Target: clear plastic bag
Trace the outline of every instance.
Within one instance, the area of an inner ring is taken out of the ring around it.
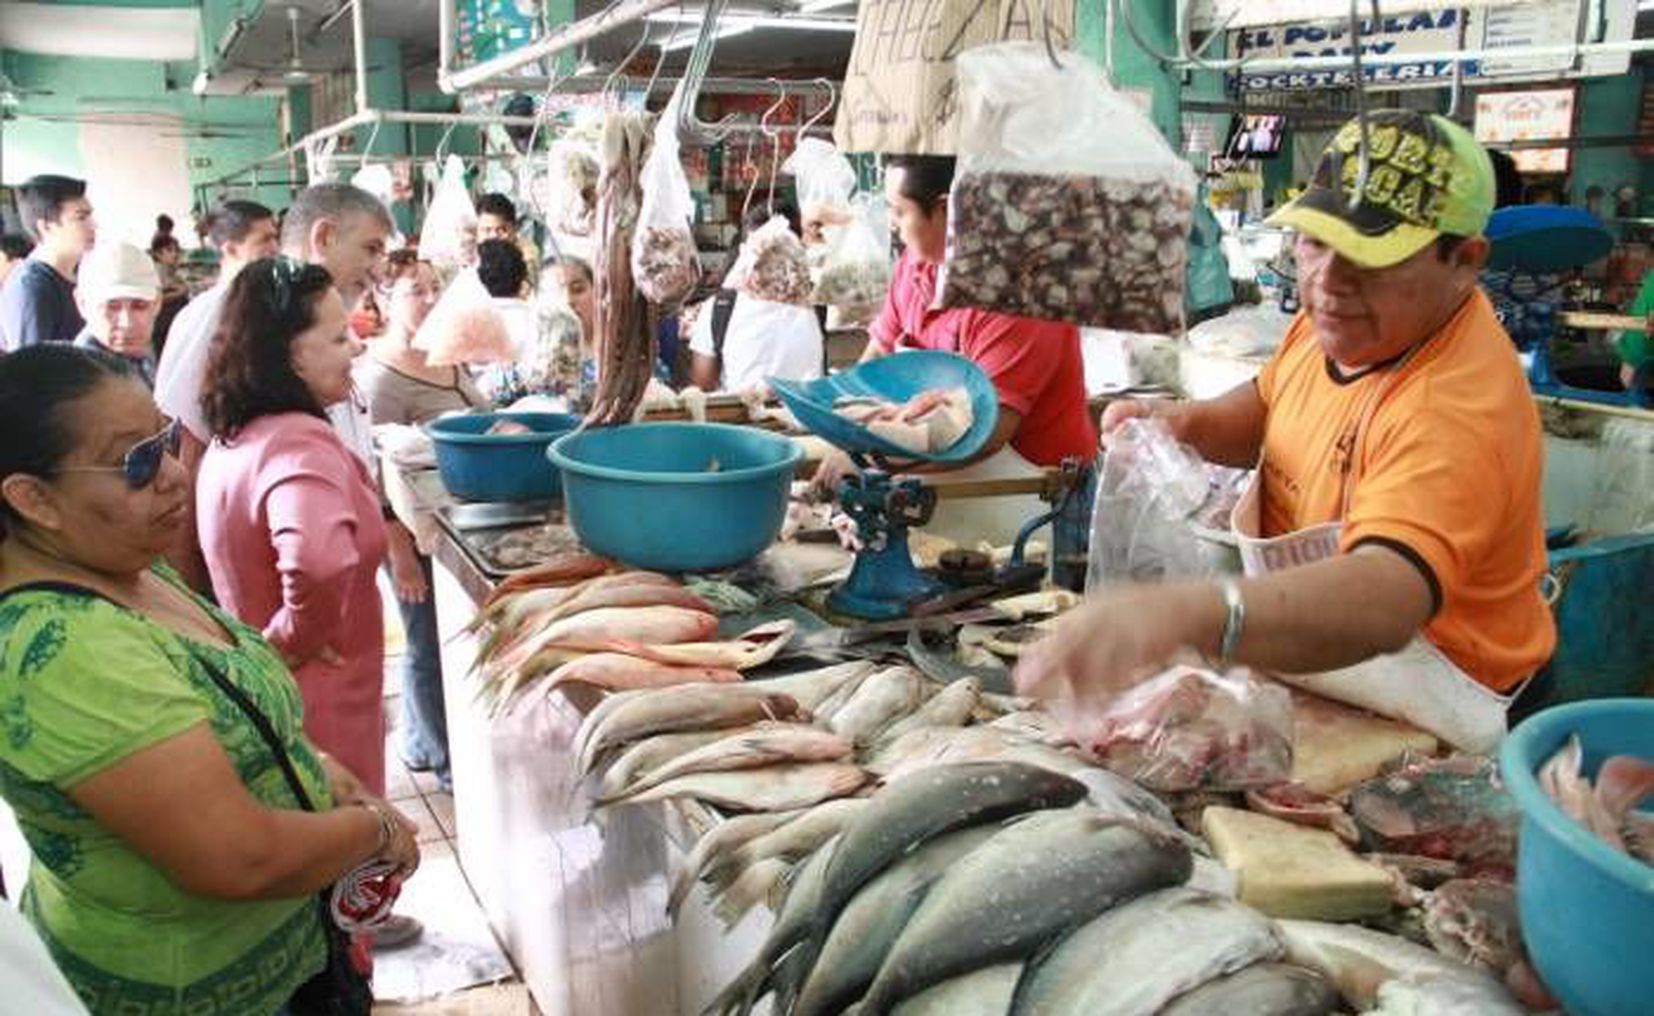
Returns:
[[[852,200],[850,219],[846,225],[828,228],[828,250],[817,278],[813,302],[846,309],[854,317],[869,321],[885,299],[891,278],[891,266],[887,209],[882,197],[863,195]]]
[[[1178,665],[1128,689],[1102,707],[1079,707],[1071,700],[1057,700],[1052,709],[1076,743],[1107,769],[1162,794],[1198,790],[1229,791],[1281,783],[1291,778],[1293,733],[1291,696],[1285,688],[1257,680],[1243,668],[1221,675],[1198,667]]]
[[[475,234],[477,217],[466,183],[464,165],[458,156],[449,155],[445,163],[420,231],[419,259],[429,261],[448,272],[475,263]]]
[[[413,346],[427,353],[428,362],[433,366],[497,364],[515,362],[517,352],[505,320],[495,307],[493,299],[473,269],[459,273],[444,292],[414,336]]]
[[[600,166],[595,154],[589,145],[570,140],[561,140],[552,145],[547,156],[549,167],[545,212],[549,226],[555,233],[575,237],[590,237],[594,231]]]
[[[799,208],[804,221],[821,218],[831,221],[842,214],[849,207],[851,196],[857,187],[857,175],[846,157],[832,144],[821,139],[808,137],[800,140],[795,150],[782,165],[782,172],[794,175]]]
[[[1195,175],[1132,100],[1110,86],[1100,68],[1074,53],[1061,53],[1061,68],[1054,67],[1043,44],[1020,42],[980,47],[963,53],[956,62],[961,106],[958,171],[951,191],[947,256],[940,287],[941,307],[973,307],[1121,331],[1174,334],[1182,330],[1188,237],[1196,189]]]
[[[638,222],[631,246],[632,271],[639,291],[650,302],[670,308],[680,305],[693,291],[700,278],[698,254],[691,226],[695,213],[694,200],[681,161],[677,131],[679,97],[676,93],[655,124],[652,149],[640,173],[641,202]]]
[[[1226,556],[1221,546],[1198,535],[1197,528],[1226,530],[1228,513],[1237,497],[1245,472],[1209,465],[1191,449],[1178,443],[1164,422],[1150,417],[1129,420],[1111,436],[1103,456],[1092,520],[1086,587],[1088,594],[1112,583],[1158,581],[1173,578],[1209,576],[1222,571]]]
[[[809,305],[814,287],[810,274],[805,248],[784,217],[775,216],[744,240],[738,259],[726,277],[725,286],[757,299],[786,304]]]

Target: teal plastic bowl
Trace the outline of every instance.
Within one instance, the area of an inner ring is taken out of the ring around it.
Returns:
[[[1525,943],[1541,979],[1572,1016],[1617,1016],[1654,1011],[1654,868],[1611,848],[1561,811],[1539,787],[1535,772],[1577,732],[1585,751],[1585,771],[1593,774],[1606,757],[1623,753],[1654,759],[1654,699],[1597,699],[1555,707],[1530,717],[1507,738],[1499,754],[1503,779],[1522,810],[1517,869],[1518,902]]]
[[[545,452],[554,439],[579,427],[580,417],[563,414],[520,412],[485,412],[444,417],[427,424],[425,430],[433,441],[439,472],[445,488],[456,497],[472,501],[493,502],[543,501],[557,498],[561,491],[560,477]],[[487,430],[501,420],[512,420],[531,428],[532,434],[486,434]]]
[[[760,430],[721,424],[659,423],[626,425],[569,434],[553,442],[547,454],[563,475],[564,500],[569,523],[587,549],[638,568],[672,572],[710,571],[733,567],[758,556],[779,534],[785,515],[790,485],[802,451],[792,440]]]

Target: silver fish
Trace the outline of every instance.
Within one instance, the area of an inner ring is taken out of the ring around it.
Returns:
[[[839,762],[822,762],[777,765],[747,770],[691,773],[668,781],[625,799],[626,805],[683,797],[693,798],[713,806],[741,811],[783,811],[809,807],[828,799],[851,794],[867,781],[867,774],[855,765]]]
[[[774,904],[792,868],[791,863],[775,858],[770,858],[750,866],[732,883],[716,895],[713,909],[727,930],[739,922],[752,908],[760,903]]]
[[[904,666],[885,670],[866,679],[852,697],[829,720],[830,729],[854,742],[858,746],[871,744],[882,730],[919,707],[925,699],[928,681],[916,672]]]
[[[882,670],[875,665],[871,669],[861,668],[852,671],[850,676],[839,683],[837,688],[827,695],[812,712],[817,722],[825,726],[830,719],[860,688],[864,682]]]
[[[1005,1016],[1009,1009],[1014,991],[1023,971],[1022,963],[1009,963],[985,967],[968,974],[939,983],[901,1002],[893,1011],[894,1016]],[[1239,1016],[1237,1010],[1229,1016]]]
[[[636,782],[678,756],[716,741],[726,735],[722,730],[706,731],[693,731],[659,735],[639,741],[629,747],[610,764],[605,771],[597,795],[599,799],[614,797],[623,794]]]
[[[749,683],[753,686],[790,695],[808,712],[816,715],[827,700],[845,687],[857,685],[880,668],[871,661],[853,661],[834,666],[771,678],[754,678]]]
[[[910,714],[896,721],[879,733],[878,740],[880,744],[893,742],[909,731],[922,728],[957,728],[965,724],[977,706],[980,696],[981,683],[973,678],[967,678],[945,686]]]
[[[1106,817],[1090,808],[1081,807],[1034,813],[1010,825],[955,865],[934,885],[897,940],[861,1003],[864,1016],[883,1016],[900,1001],[938,983],[985,966],[1026,959],[1069,930],[1124,901],[1185,881],[1191,872],[1191,855],[1183,843],[1151,825]]]
[[[709,830],[697,841],[674,878],[669,894],[668,913],[675,917],[679,909],[705,868],[725,853],[736,849],[749,840],[784,825],[803,813],[802,810],[732,816]]]
[[[1269,918],[1243,904],[1179,886],[1146,895],[1101,915],[1071,932],[1042,960],[1030,967],[1017,991],[1012,1016],[1049,1016],[1082,1012],[1090,1016],[1154,1016],[1171,998],[1256,962],[1280,959],[1283,946]]]
[[[1336,986],[1346,1001],[1364,1011],[1378,1007],[1388,1011],[1428,1013],[1432,1016],[1520,1016],[1526,1011],[1515,1001],[1504,984],[1485,973],[1399,937],[1354,926],[1299,920],[1278,920],[1290,962],[1318,971]]]
[[[765,991],[772,976],[772,965],[808,934],[814,923],[827,869],[840,840],[834,837],[794,869],[782,906],[767,938],[745,970],[737,976],[704,1011],[704,1016],[737,1012],[746,1013]]]
[[[1328,1016],[1340,1008],[1341,1000],[1337,992],[1320,975],[1304,968],[1278,963],[1260,963],[1208,983],[1179,997],[1161,1011],[1160,1016],[1306,1016]]]
[[[946,870],[1001,830],[997,823],[958,830],[932,839],[862,887],[838,916],[803,988],[791,1016],[825,1016],[837,1013],[860,997],[875,977],[888,952],[932,886]]]
[[[707,744],[702,745],[669,760],[632,783],[621,794],[601,799],[600,803],[613,803],[642,793],[670,780],[696,772],[715,772],[757,768],[788,762],[835,761],[846,758],[853,752],[849,740],[808,724],[760,722]]]
[[[814,806],[783,826],[751,840],[706,869],[708,879],[716,883],[730,881],[735,873],[758,861],[772,857],[795,862],[817,851],[821,844],[838,835],[855,814],[867,805],[867,798],[837,798]]]
[[[576,737],[583,745],[578,765],[581,775],[591,771],[597,757],[604,749],[663,733],[744,726],[764,719],[785,720],[799,716],[797,702],[786,695],[757,693],[743,684],[688,684],[648,690],[638,697],[629,699],[615,709],[603,713],[599,726],[586,737]],[[601,713],[594,710],[587,722]]]

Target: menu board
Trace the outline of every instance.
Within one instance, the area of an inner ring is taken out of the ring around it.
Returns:
[[[1496,147],[1504,143],[1535,140],[1564,140],[1572,138],[1577,91],[1573,85],[1549,89],[1485,92],[1476,97],[1475,136],[1478,141]],[[1531,148],[1515,149],[1510,152],[1520,172],[1539,174],[1563,174],[1570,169],[1570,149],[1564,148]]]

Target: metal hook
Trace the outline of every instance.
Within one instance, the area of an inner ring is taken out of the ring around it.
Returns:
[[[669,31],[660,46],[649,81],[644,91],[644,101],[646,105],[653,91],[665,62],[665,41],[673,33]],[[678,16],[675,25],[684,23],[685,4],[683,0],[679,0],[677,12]]]
[[[449,125],[439,141],[435,151],[435,159],[440,167],[445,160],[449,143],[459,124],[456,122]]]
[[[729,132],[736,118],[731,115],[714,124],[703,122],[695,115],[695,108],[711,60],[714,43],[718,32],[717,23],[727,6],[728,0],[707,0],[699,33],[684,74],[684,98],[679,111],[679,135],[692,142],[711,143],[722,140]]]
[[[1246,58],[1235,58],[1216,61],[1203,60],[1202,55],[1215,38],[1223,34],[1239,12],[1233,12],[1220,29],[1209,35],[1195,51],[1190,52],[1187,45],[1188,0],[1180,0],[1176,9],[1176,28],[1179,50],[1175,55],[1165,53],[1151,46],[1138,30],[1132,18],[1130,0],[1109,0],[1109,10],[1116,13],[1119,20],[1137,47],[1163,66],[1179,68],[1193,66],[1207,70],[1226,71],[1238,68],[1246,62]]]
[[[649,24],[645,22],[643,30],[634,46],[618,64],[606,80],[601,93],[605,102],[611,101],[611,90],[617,81],[621,81],[624,89],[624,71],[642,50],[646,44],[649,36]],[[647,102],[647,94],[644,101]]]
[[[1360,28],[1360,0],[1350,0],[1350,41],[1354,78],[1353,83],[1356,95],[1359,136],[1358,146],[1359,152],[1357,176],[1347,206],[1353,212],[1360,208],[1371,167],[1369,123],[1367,97],[1361,59]],[[1378,0],[1371,0],[1373,19],[1376,25],[1380,20]]]
[[[1061,70],[1063,66],[1059,58],[1053,40],[1053,27],[1052,6],[1053,0],[1047,0],[1043,5],[1043,33],[1046,52],[1054,68]]]
[[[759,131],[748,131],[743,161],[743,170],[751,169],[752,175],[742,204],[742,223],[743,227],[755,193],[758,179],[758,174],[754,161],[754,149]]]
[[[784,106],[788,97],[787,84],[776,77],[766,80],[778,86],[779,94],[777,101],[760,117],[759,129],[771,143],[772,154],[768,181],[767,208],[770,214],[774,214],[775,187],[781,155],[780,132],[778,128],[770,128],[769,118]]]
[[[827,103],[813,115],[809,119],[800,130],[800,138],[811,130],[833,110],[838,100],[838,95],[836,87],[832,81],[826,78],[817,78],[811,83],[825,88],[828,93]]]

